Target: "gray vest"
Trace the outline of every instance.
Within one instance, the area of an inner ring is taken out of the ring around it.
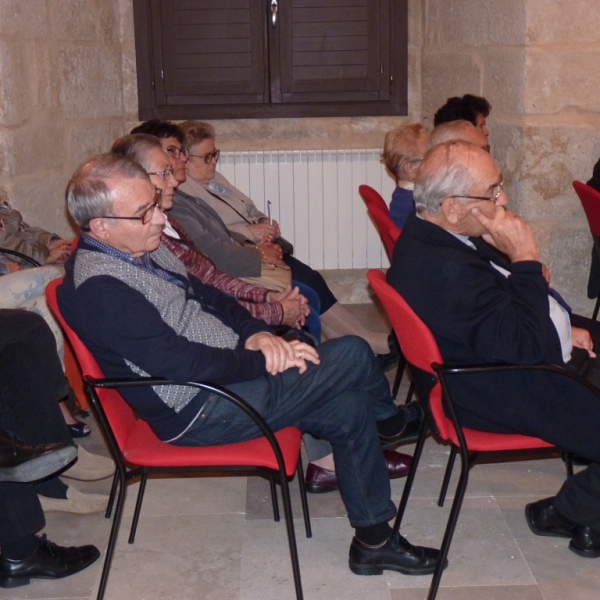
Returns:
[[[176,332],[191,341],[214,347],[234,349],[240,336],[214,316],[203,311],[200,302],[188,298],[184,289],[146,270],[119,259],[100,252],[79,250],[74,271],[75,286],[79,287],[83,282],[94,276],[107,275],[114,277],[141,293],[159,312],[164,322]],[[179,413],[199,391],[196,389],[179,386],[155,386],[153,391],[171,408]],[[154,262],[164,269],[188,277],[184,265],[166,248],[161,246],[151,254]],[[151,375],[124,357],[127,366],[136,374],[147,377]]]

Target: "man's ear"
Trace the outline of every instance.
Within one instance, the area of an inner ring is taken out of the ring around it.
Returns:
[[[462,206],[458,200],[454,197],[448,197],[442,202],[441,207],[441,211],[448,222],[454,224],[458,221],[459,215],[459,208]]]
[[[98,239],[103,241],[108,239],[109,233],[106,221],[102,217],[90,219],[89,225],[90,233]]]

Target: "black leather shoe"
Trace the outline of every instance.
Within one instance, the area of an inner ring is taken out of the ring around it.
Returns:
[[[306,491],[313,494],[325,493],[338,490],[338,486],[337,477],[335,471],[326,469],[310,463],[307,469],[305,481]],[[384,451],[384,456],[388,473],[389,479],[396,479],[406,477],[409,473],[412,462],[412,456],[392,451]]]
[[[536,502],[527,504],[525,508],[525,515],[526,521],[530,529],[534,534],[542,536],[572,538],[578,525],[559,513],[553,503],[555,497],[550,497]],[[600,549],[600,536],[598,541]]]
[[[396,367],[398,364],[400,356],[400,350],[394,332],[391,332],[388,337],[388,342],[389,352],[385,354],[377,354],[375,355],[381,367],[384,372]]]
[[[375,548],[364,545],[355,537],[352,541],[349,556],[349,567],[352,572],[358,575],[381,575],[385,569],[395,571],[408,575],[426,575],[434,572],[439,556],[439,550],[420,546],[414,546],[398,533],[394,536],[390,536],[384,545]],[[446,560],[444,568],[448,565]]]
[[[600,557],[600,532],[586,526],[577,526],[573,536],[569,545],[569,549],[578,555],[587,558],[595,558]]]
[[[402,430],[391,436],[386,436],[379,434],[381,444],[384,449],[393,448],[401,444],[414,442],[418,439],[421,426],[426,417],[419,402],[410,402],[412,403],[400,407],[400,410],[407,410],[417,414],[417,417],[408,422]]]
[[[41,479],[61,469],[76,459],[77,455],[77,450],[75,446],[64,444],[30,445],[11,433],[0,430],[0,481],[27,482]]]
[[[29,558],[22,560],[14,560],[0,555],[0,587],[11,588],[29,584],[31,578],[56,579],[66,577],[82,570],[99,558],[100,552],[95,546],[89,545],[78,547],[61,547],[47,540],[46,534],[39,538],[39,544],[34,554]]]

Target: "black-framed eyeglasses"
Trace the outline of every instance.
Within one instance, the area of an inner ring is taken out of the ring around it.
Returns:
[[[170,177],[168,176],[174,176],[174,169],[171,167],[167,167],[164,171],[156,172],[147,172],[148,175],[152,175],[159,176],[166,180]]]
[[[187,159],[189,155],[189,150],[185,148],[181,148],[174,146],[169,146],[166,150],[167,154],[178,160],[179,159],[183,158]]]
[[[503,178],[501,174],[500,178],[500,182],[493,188],[491,196],[483,196],[461,195],[455,195],[451,197],[470,199],[490,201],[496,201],[499,197],[503,189]]]
[[[107,215],[100,218],[119,220],[139,220],[144,225],[149,223],[152,218],[154,214],[155,209],[160,209],[162,205],[162,195],[163,191],[157,188],[156,189],[152,204],[138,216],[115,216]]]
[[[220,150],[216,149],[212,152],[201,155],[197,155],[189,153],[188,156],[191,157],[196,157],[204,160],[205,163],[208,164],[214,159],[215,162],[218,162],[220,155]]]

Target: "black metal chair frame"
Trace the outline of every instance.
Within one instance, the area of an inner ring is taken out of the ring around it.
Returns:
[[[443,571],[466,491],[471,467],[479,463],[526,456],[537,458],[557,452],[557,447],[546,447],[508,451],[472,451],[468,449],[460,421],[455,411],[452,396],[447,381],[448,376],[487,372],[535,370],[550,372],[566,376],[584,386],[598,396],[598,389],[576,373],[558,365],[543,364],[531,366],[511,365],[477,366],[459,366],[451,367],[435,363],[431,365],[439,377],[443,392],[442,401],[448,418],[452,421],[458,437],[459,448],[453,444],[437,506],[443,505],[451,474],[455,456],[459,452],[461,460],[461,471],[440,550],[440,557],[433,576],[427,600],[434,600],[437,594]],[[422,424],[414,454],[411,468],[405,484],[393,529],[398,532],[401,525],[425,442],[430,429],[437,434],[437,428],[429,408],[429,396],[438,381],[436,376],[408,363],[408,368],[420,399],[428,418]],[[566,460],[567,475],[572,475],[572,464],[570,460]]]
[[[271,428],[255,409],[239,396],[219,386],[205,383],[186,382],[182,383],[153,378],[135,379],[97,379],[85,376],[84,383],[88,399],[106,437],[117,467],[111,489],[105,518],[110,518],[116,496],[116,506],[102,573],[97,599],[101,600],[104,596],[116,543],[126,497],[127,483],[134,478],[141,477],[128,543],[133,545],[148,477],[152,473],[221,472],[239,471],[266,476],[269,480],[275,521],[280,519],[275,482],[281,485],[283,503],[290,554],[297,600],[302,600],[303,596],[298,555],[293,520],[289,487],[284,460],[279,444]],[[245,412],[256,424],[273,449],[278,465],[278,470],[241,465],[210,467],[199,466],[185,467],[153,467],[135,466],[128,468],[127,463],[122,454],[96,389],[109,388],[116,389],[120,388],[162,385],[180,385],[209,391],[232,403]],[[299,455],[296,471],[298,478],[307,539],[312,537],[312,533],[303,473],[301,455]]]
[[[0,252],[5,254],[14,256],[19,258],[29,263],[34,267],[40,267],[41,265],[39,262],[25,254],[15,250],[0,247]]]

